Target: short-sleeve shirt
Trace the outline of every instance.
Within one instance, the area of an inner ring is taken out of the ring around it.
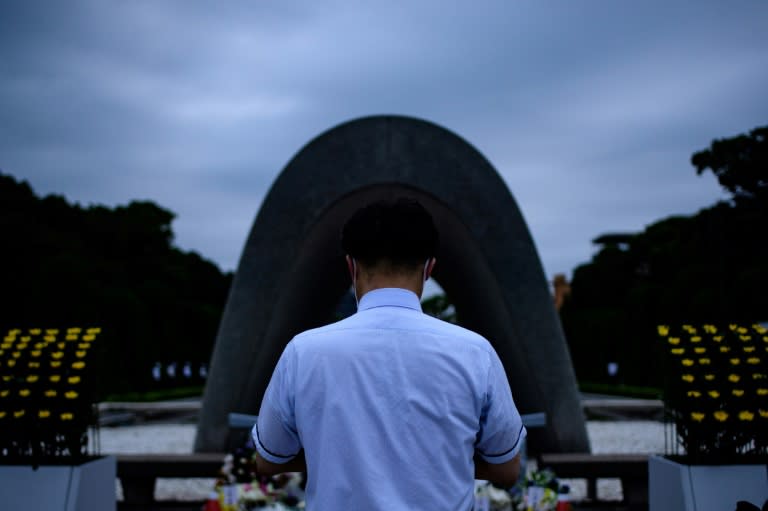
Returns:
[[[518,452],[526,432],[514,403],[503,365],[489,342],[480,335],[423,314],[417,294],[403,289],[375,289],[362,297],[356,314],[336,323],[297,335],[286,347],[276,367],[262,401],[258,420],[252,432],[259,454],[271,463],[286,463],[304,449],[309,476],[306,495],[308,510],[471,510],[474,496],[474,453],[491,463],[509,462]]]

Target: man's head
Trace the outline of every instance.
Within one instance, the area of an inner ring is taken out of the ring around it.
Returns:
[[[438,242],[438,234],[431,216],[415,199],[401,198],[396,200],[375,202],[357,211],[346,223],[342,232],[342,246],[347,256],[353,281],[359,280],[361,272],[364,279],[376,278],[378,282],[373,283],[371,287],[384,287],[380,281],[390,279],[393,287],[397,287],[392,279],[418,275],[423,285],[423,278],[429,275],[433,266]]]

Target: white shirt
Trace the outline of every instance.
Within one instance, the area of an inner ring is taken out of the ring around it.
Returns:
[[[471,510],[473,502],[475,452],[491,464],[510,461],[519,450],[526,433],[515,405],[502,364],[490,343],[478,334],[423,314],[417,294],[403,289],[378,289],[363,295],[356,314],[334,324],[300,333],[285,348],[266,391],[252,435],[260,455],[273,463],[285,463],[304,449],[308,468],[307,503],[309,510],[430,510]]]

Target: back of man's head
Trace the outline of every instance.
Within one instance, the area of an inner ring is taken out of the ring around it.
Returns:
[[[435,256],[438,242],[438,234],[431,216],[421,204],[413,199],[401,198],[395,200],[375,202],[358,210],[346,223],[342,232],[342,246],[346,254],[366,266],[372,268],[384,264],[396,269],[406,270],[416,266],[423,266],[426,261]]]

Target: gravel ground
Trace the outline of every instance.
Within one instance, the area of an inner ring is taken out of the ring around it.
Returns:
[[[196,425],[192,424],[156,424],[107,428],[100,428],[100,442],[101,452],[107,454],[134,453],[192,453]],[[650,421],[621,421],[617,422],[589,421],[587,427],[593,453],[662,453],[664,449],[664,428],[662,423]],[[156,499],[161,500],[204,500],[212,490],[215,479],[159,479],[156,486]],[[598,497],[604,499],[621,499],[621,486],[618,479],[598,480]],[[572,499],[583,498],[586,492],[586,486],[583,480],[564,481],[572,487]],[[116,489],[118,498],[122,499],[122,491],[118,480]]]

